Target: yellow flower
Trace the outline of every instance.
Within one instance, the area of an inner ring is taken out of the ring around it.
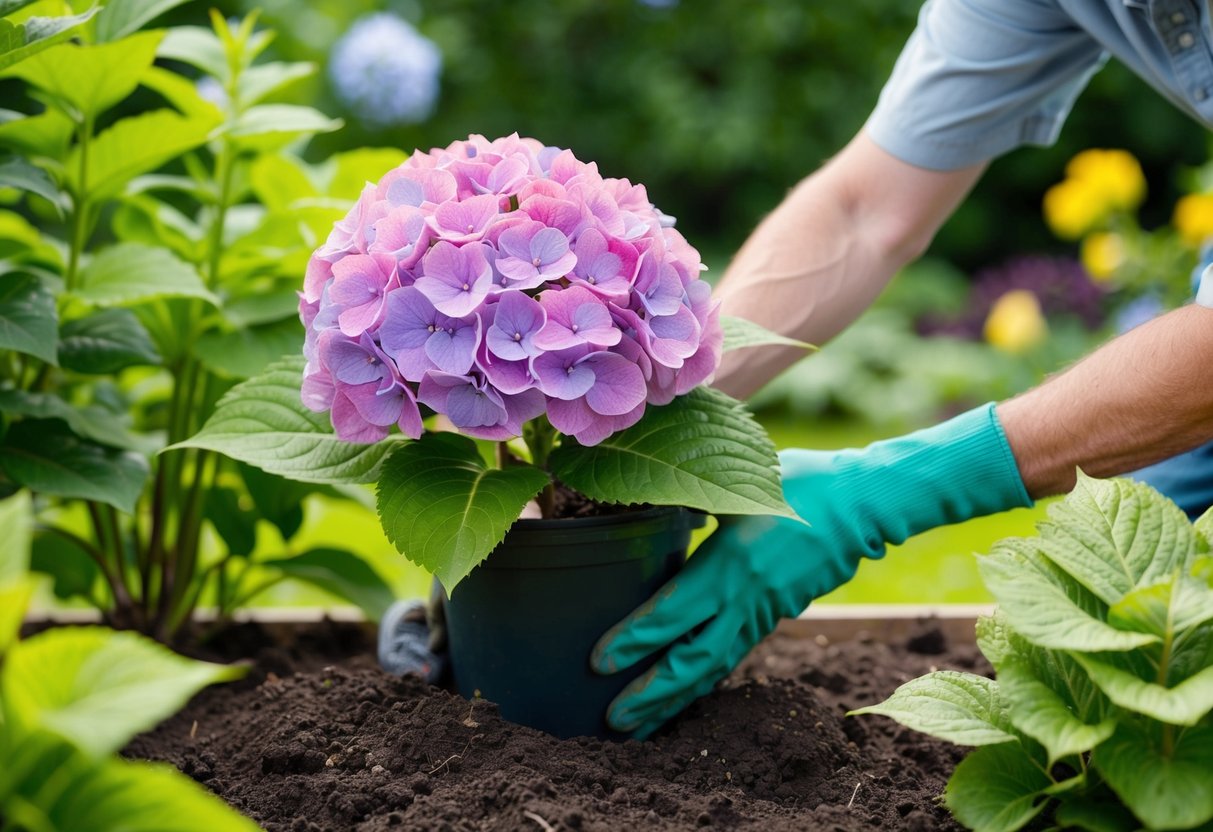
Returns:
[[[1172,222],[1185,243],[1192,246],[1198,246],[1207,238],[1213,235],[1213,194],[1193,194],[1182,197],[1176,204]]]
[[[994,304],[984,325],[984,336],[991,345],[1005,352],[1018,355],[1026,352],[1042,342],[1048,334],[1048,328],[1036,296],[1028,290],[1012,290],[1001,296]]]
[[[1099,195],[1086,181],[1068,178],[1050,188],[1045,194],[1043,204],[1045,219],[1055,234],[1064,239],[1077,239],[1100,223],[1108,212]]]
[[[1081,261],[1087,272],[1094,280],[1102,282],[1111,278],[1119,267],[1124,263],[1126,255],[1124,242],[1120,235],[1109,232],[1096,232],[1084,237],[1081,246]]]
[[[1140,205],[1146,194],[1146,183],[1141,166],[1133,155],[1123,150],[1092,149],[1081,152],[1071,159],[1066,168],[1066,177],[1086,181],[1100,194],[1108,210],[1131,210]]]

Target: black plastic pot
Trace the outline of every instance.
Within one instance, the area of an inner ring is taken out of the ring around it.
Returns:
[[[489,557],[458,585],[446,606],[453,676],[458,692],[470,698],[477,694],[498,704],[504,717],[564,737],[587,735],[620,739],[605,723],[605,708],[627,683],[651,666],[652,660],[612,676],[599,676],[589,667],[589,654],[602,633],[645,601],[683,566],[692,528],[703,526],[707,517],[682,508],[664,507],[610,516],[556,520],[519,520]]]

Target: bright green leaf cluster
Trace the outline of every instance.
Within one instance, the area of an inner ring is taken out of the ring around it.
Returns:
[[[1209,567],[1213,511],[1193,525],[1176,506],[1146,485],[1125,480],[1096,480],[1080,474],[1074,492],[1052,508],[1037,537],[1002,540],[979,564],[984,581],[1000,605],[995,615],[978,621],[978,645],[996,670],[997,682],[970,674],[937,672],[902,685],[886,702],[854,712],[884,714],[910,727],[961,744],[979,746],[954,772],[944,797],[949,808],[968,827],[981,830],[1017,830],[1043,812],[1058,826],[1086,830],[1189,829],[1213,823],[1213,582]]]

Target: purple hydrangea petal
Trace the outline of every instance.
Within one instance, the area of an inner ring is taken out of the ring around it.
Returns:
[[[367,348],[364,344],[331,332],[331,337],[322,338],[319,345],[321,359],[328,368],[337,382],[348,385],[356,385],[370,383],[381,384],[390,374],[390,370],[386,366],[380,353],[376,350]]]
[[[319,370],[312,373],[305,373],[301,390],[301,396],[304,406],[314,412],[323,412],[331,409],[333,402],[335,390],[332,378],[329,372],[325,370]]]
[[[344,441],[363,444],[370,444],[380,441],[388,435],[388,428],[369,423],[358,411],[354,404],[343,390],[339,389],[335,392],[333,404],[330,414],[331,422],[338,437]]]
[[[541,304],[520,291],[508,290],[498,295],[498,301],[493,307],[493,321],[486,333],[486,342],[489,349],[496,357],[512,361],[521,361],[539,354],[541,349],[534,344],[534,337],[543,327],[546,322],[546,314]]]
[[[635,287],[639,294],[640,302],[650,315],[673,315],[681,305],[684,292],[683,284],[676,271],[669,265],[646,256],[640,265]]]
[[[480,244],[470,244],[459,248],[442,240],[434,245],[422,260],[422,275],[415,280],[414,286],[425,294],[437,310],[448,316],[460,318],[470,315],[483,303],[492,287],[492,269],[484,255],[484,246]]]
[[[328,290],[330,300],[343,310],[338,315],[338,322],[343,333],[349,336],[356,336],[373,327],[382,310],[384,294],[393,286],[395,269],[390,261],[367,255],[354,255],[344,258],[333,265],[333,281]]]
[[[443,318],[439,323],[443,325],[436,329],[427,340],[424,347],[426,355],[440,371],[457,375],[466,374],[472,367],[477,346],[480,340],[480,320],[474,316],[466,320]]]
[[[578,366],[588,366],[594,373],[594,382],[585,395],[586,402],[593,411],[603,416],[619,416],[630,412],[644,402],[647,392],[644,377],[639,367],[622,356],[610,352],[602,351],[587,355]]]
[[[499,206],[497,197],[493,195],[482,195],[468,198],[458,202],[448,201],[438,206],[429,221],[433,229],[437,231],[443,240],[454,243],[468,242],[480,239],[492,219],[498,214]]]
[[[541,350],[560,350],[584,344],[600,346],[611,346],[618,343],[622,334],[615,325],[610,312],[605,303],[590,291],[580,286],[570,286],[562,290],[549,290],[540,295],[539,300],[547,316],[547,322],[535,337],[534,342]]]
[[[549,228],[558,232],[565,238],[566,244],[568,239],[574,237],[582,221],[581,211],[575,203],[565,200],[540,195],[536,195],[525,200],[520,206],[521,211]]]
[[[584,395],[594,383],[595,377],[592,367],[578,363],[589,352],[589,348],[581,347],[543,353],[532,360],[532,368],[541,390],[550,397],[567,400],[578,398]]]
[[[691,310],[684,306],[679,306],[675,314],[649,318],[647,322],[651,333],[649,348],[654,359],[664,365],[676,369],[682,366],[684,360],[694,354],[698,348],[701,331],[699,324]]]

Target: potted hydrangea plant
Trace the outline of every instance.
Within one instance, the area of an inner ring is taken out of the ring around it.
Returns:
[[[703,385],[713,378],[728,333],[731,347],[778,338],[741,321],[721,321],[699,254],[650,202],[643,186],[604,175],[572,153],[515,135],[491,141],[479,136],[411,157],[365,191],[309,262],[299,309],[307,331],[303,362],[290,359],[229,393],[191,445],[215,449],[282,475],[327,482],[378,481],[378,511],[388,537],[407,557],[434,573],[450,596],[447,613],[456,683],[462,693],[497,700],[506,716],[563,734],[605,733],[604,707],[633,676],[595,677],[588,666],[589,649],[604,630],[656,591],[682,564],[693,527],[704,523],[703,513],[795,515],[783,500],[774,446],[740,403]],[[541,517],[518,519],[533,500]]]

